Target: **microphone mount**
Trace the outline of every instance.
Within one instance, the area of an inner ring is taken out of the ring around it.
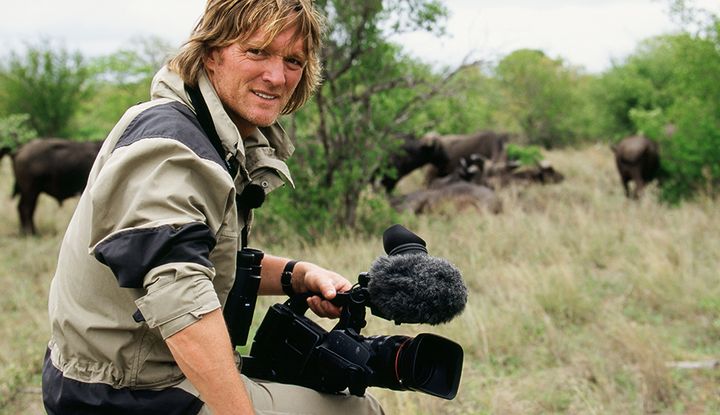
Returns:
[[[334,329],[350,329],[359,336],[361,330],[367,325],[366,318],[366,308],[371,306],[370,293],[367,286],[371,278],[367,272],[363,272],[359,274],[358,281],[349,291],[343,292],[337,292],[336,297],[329,301],[335,305],[342,308],[341,314],[339,320]],[[301,293],[290,298],[284,303],[293,311],[301,315],[305,313],[308,309],[307,298],[314,295],[320,295],[316,293]]]

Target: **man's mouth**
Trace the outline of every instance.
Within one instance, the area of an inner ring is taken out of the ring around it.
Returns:
[[[265,93],[257,91],[253,91],[254,94],[263,99],[272,100],[279,98],[275,95],[272,95]]]

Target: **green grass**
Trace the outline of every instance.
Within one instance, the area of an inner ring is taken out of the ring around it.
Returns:
[[[714,200],[701,200],[672,208],[656,202],[654,187],[637,203],[624,199],[609,148],[594,146],[583,149],[558,151],[545,154],[567,179],[556,185],[506,188],[499,191],[505,210],[499,215],[467,213],[414,218],[411,228],[425,239],[432,255],[448,258],[461,269],[469,289],[469,303],[463,315],[442,326],[396,325],[369,315],[366,334],[413,334],[431,332],[459,341],[465,350],[463,377],[457,399],[446,401],[415,392],[400,392],[371,388],[390,414],[712,414],[720,412],[720,369],[681,370],[668,367],[667,362],[720,359],[720,210]],[[52,199],[43,198],[37,215],[41,237],[19,238],[15,202],[8,197],[12,182],[8,159],[0,168],[0,285],[0,313],[0,413],[42,413],[38,391],[40,364],[47,339],[46,296],[62,234],[72,212],[74,199],[60,209]],[[262,224],[258,224],[254,245],[269,252],[311,260],[339,271],[353,281],[382,251],[381,236],[278,245],[263,244]],[[419,183],[418,174],[401,181],[398,191],[409,191]],[[254,321],[258,324],[266,307],[281,298],[262,298]]]

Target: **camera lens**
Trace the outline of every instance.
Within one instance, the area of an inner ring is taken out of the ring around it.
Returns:
[[[375,336],[367,339],[371,352],[371,357],[368,363],[373,372],[369,385],[398,390],[415,390],[446,399],[453,399],[457,392],[462,368],[463,352],[461,347],[456,343],[442,337],[431,334],[421,334],[414,338],[403,336]]]
[[[423,385],[428,383],[432,377],[435,371],[434,365],[421,365],[417,367],[415,373],[414,372],[415,382],[419,385]]]

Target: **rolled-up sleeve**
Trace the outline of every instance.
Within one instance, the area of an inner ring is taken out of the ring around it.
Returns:
[[[150,328],[158,327],[164,340],[198,320],[203,315],[221,307],[212,285],[205,276],[209,270],[205,269],[200,269],[193,264],[170,264],[152,270],[147,277],[155,282],[147,287],[147,294],[135,302]]]

